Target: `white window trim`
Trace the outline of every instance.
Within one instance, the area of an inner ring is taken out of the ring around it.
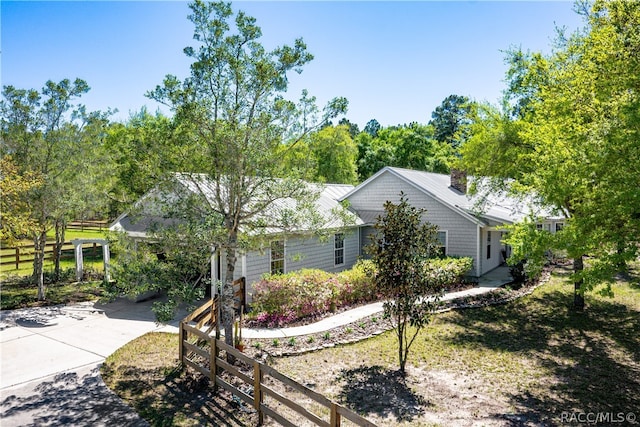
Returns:
[[[343,233],[335,233],[334,236],[334,248],[333,252],[334,260],[334,266],[340,266],[345,265],[346,261],[346,241],[345,234]],[[343,236],[342,237],[342,248],[338,248],[336,248],[336,236],[338,236],[339,235]],[[340,249],[342,250],[342,263],[336,263],[337,253],[337,252]]]
[[[444,255],[445,257],[448,256],[448,230],[438,230],[438,232],[442,232],[445,233],[445,238],[444,251]]]
[[[274,240],[270,242],[269,247],[269,270],[270,274],[273,274],[272,264],[274,260],[273,257],[273,252],[271,248],[271,245],[275,242],[282,242],[283,249],[282,262],[283,263],[282,274],[286,274],[286,251],[287,253],[286,246],[286,240],[282,239],[284,240]]]

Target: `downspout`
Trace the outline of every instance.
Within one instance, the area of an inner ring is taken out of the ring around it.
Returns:
[[[478,223],[477,228],[477,243],[476,260],[477,258],[476,267],[476,271],[477,277],[481,277],[481,249],[482,245],[481,236],[481,227]]]

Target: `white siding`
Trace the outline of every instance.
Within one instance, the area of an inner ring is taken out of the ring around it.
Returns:
[[[398,203],[400,198],[400,191],[404,192],[406,198],[412,206],[427,209],[425,220],[448,232],[448,244],[447,251],[448,255],[471,257],[474,261],[474,275],[476,267],[480,261],[478,258],[477,225],[457,212],[403,180],[389,173],[383,173],[367,185],[362,187],[348,198],[351,206],[356,212],[360,210],[367,211],[381,211],[385,201],[390,200],[394,203]]]
[[[334,265],[334,235],[330,234],[326,240],[321,240],[317,237],[294,236],[286,238],[285,245],[285,273],[306,268],[315,268],[330,272],[338,272],[351,268],[358,259],[360,249],[358,228],[354,228],[344,231],[344,263],[338,266]],[[246,261],[247,300],[251,303],[253,291],[253,284],[261,279],[264,274],[270,272],[270,253],[268,247],[261,251],[252,251],[246,254]],[[236,269],[236,276],[241,277],[239,263]]]

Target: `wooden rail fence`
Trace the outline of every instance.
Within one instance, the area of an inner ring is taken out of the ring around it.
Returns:
[[[80,220],[76,221],[68,222],[67,229],[87,230],[96,229],[102,231],[108,228],[109,222],[105,220]]]
[[[376,427],[373,423],[349,409],[338,404],[305,386],[282,374],[273,368],[247,356],[233,347],[218,339],[210,333],[216,328],[218,297],[204,304],[182,320],[179,326],[180,334],[179,357],[183,365],[191,368],[205,375],[216,388],[221,387],[255,409],[258,415],[258,425],[262,425],[266,415],[284,426],[294,427],[298,425],[279,412],[277,407],[266,401],[267,397],[291,410],[315,424],[324,427],[340,427],[343,419],[347,419],[357,425]],[[283,385],[285,389],[293,389],[326,409],[329,420],[310,411],[300,403],[288,398],[276,390],[270,383]],[[252,374],[241,371],[238,367],[229,363],[223,358],[219,357],[221,351],[236,358],[240,362],[252,367]],[[247,385],[250,391],[242,390],[222,378],[223,371]],[[265,376],[270,380],[268,383]]]
[[[17,247],[2,248],[2,253],[0,256],[0,265],[15,265],[15,269],[19,269],[21,264],[29,263],[33,263],[34,257],[34,250],[33,246],[15,246]],[[62,259],[74,259],[74,245],[70,242],[65,242],[62,247]],[[101,254],[96,243],[87,243],[83,245],[83,250],[89,250],[92,256],[97,256]],[[45,260],[49,260],[53,259],[53,255],[55,243],[45,243]]]

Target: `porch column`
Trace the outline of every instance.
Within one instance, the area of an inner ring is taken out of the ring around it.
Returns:
[[[102,244],[103,250],[103,261],[104,277],[105,281],[109,282],[110,280],[110,252],[109,245],[105,240]]]
[[[83,260],[82,241],[78,240],[72,240],[74,247],[75,258],[76,264],[76,280],[81,282],[83,274]]]

